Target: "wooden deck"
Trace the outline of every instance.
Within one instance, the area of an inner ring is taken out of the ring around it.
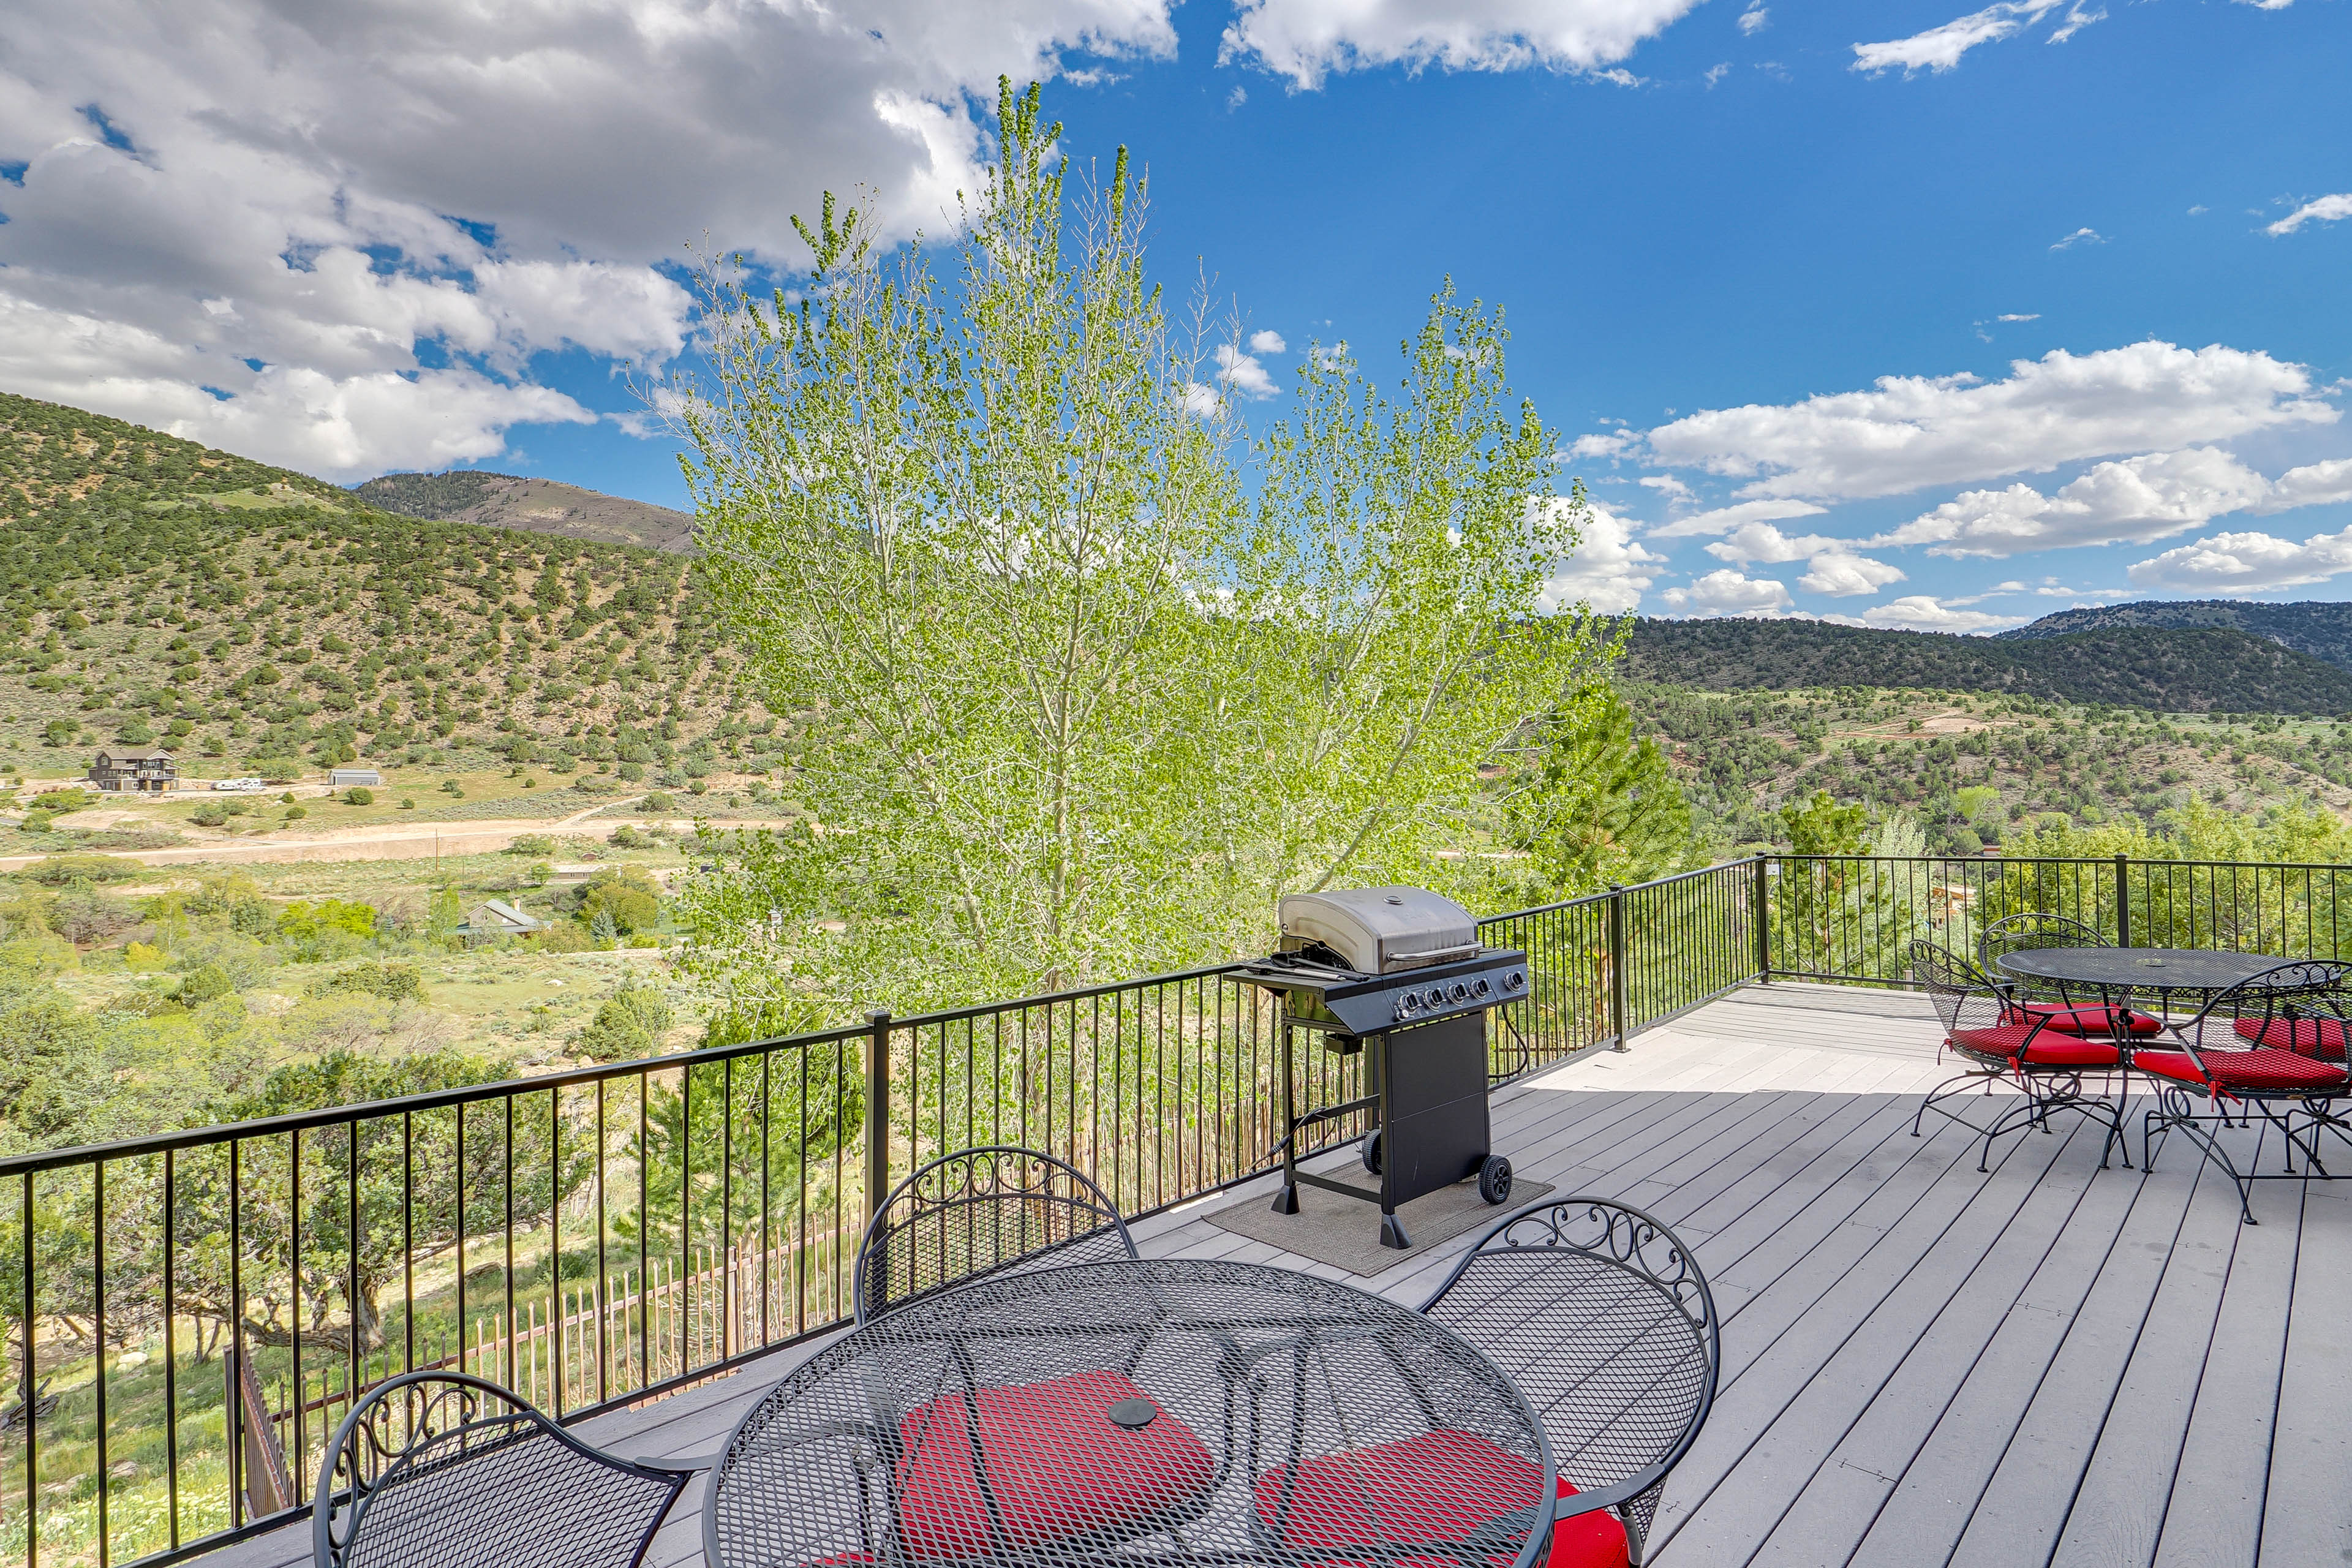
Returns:
[[[2239,1225],[2235,1194],[2176,1138],[2158,1174],[2098,1167],[2100,1137],[2089,1127],[2004,1139],[1986,1176],[1966,1131],[1947,1122],[1910,1136],[1918,1095],[1945,1075],[1925,1004],[1906,995],[1783,984],[1746,989],[1637,1037],[1629,1052],[1589,1055],[1496,1096],[1496,1142],[1529,1177],[1648,1207],[1694,1244],[1725,1318],[1723,1385],[1707,1427],[1667,1486],[1651,1559],[1660,1564],[2268,1565],[2294,1568],[2352,1562],[2352,1183],[2259,1183],[2255,1228]],[[586,1425],[583,1435],[625,1453],[692,1453],[714,1449],[748,1398],[813,1348],[805,1345],[698,1389]],[[1199,1215],[1224,1195],[1137,1227],[1149,1254],[1227,1257],[1332,1271],[1210,1226]],[[222,1568],[308,1561],[307,1525],[213,1555]],[[1372,1287],[1417,1303],[1468,1238],[1409,1260]],[[698,1481],[655,1546],[657,1564],[699,1564]]]

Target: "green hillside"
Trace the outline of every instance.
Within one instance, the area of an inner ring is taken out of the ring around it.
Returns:
[[[1639,679],[1720,690],[1871,687],[2008,694],[2050,701],[2129,706],[2164,712],[2352,713],[2352,671],[2232,626],[2114,626],[2053,637],[2011,640],[1853,627],[1790,620],[1638,621],[1628,641],[1628,673]]]
[[[2247,633],[2352,670],[2352,604],[2315,602],[2271,603],[2207,600],[2203,601],[2150,601],[2059,611],[2024,626],[1997,635],[2000,640],[2045,639],[2080,633],[2124,628],[2221,627]]]
[[[425,519],[467,522],[678,552],[691,552],[693,517],[674,510],[548,479],[476,470],[453,470],[442,473],[393,473],[365,482],[353,489],[362,501],[382,510]]]
[[[0,766],[47,773],[79,772],[95,744],[167,742],[199,773],[218,775],[290,758],[308,770],[354,758],[453,768],[537,762],[555,773],[605,763],[624,778],[700,776],[724,753],[754,765],[784,744],[700,609],[686,560],[649,549],[391,515],[327,483],[104,417],[22,397],[0,395]]]

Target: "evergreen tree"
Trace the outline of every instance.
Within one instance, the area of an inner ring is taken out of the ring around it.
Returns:
[[[1593,681],[1542,729],[1540,755],[1510,801],[1509,816],[1514,840],[1532,855],[1553,896],[1572,897],[1606,887],[1643,881],[1688,867],[1698,858],[1689,805],[1654,736],[1636,736],[1632,710],[1610,685]]]

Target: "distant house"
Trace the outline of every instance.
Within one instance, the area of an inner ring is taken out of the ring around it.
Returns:
[[[526,935],[548,930],[549,922],[530,915],[502,900],[489,899],[474,907],[457,928],[457,934],[467,942]]]
[[[371,787],[381,787],[383,782],[379,770],[373,768],[335,768],[331,771],[330,783],[331,788],[336,789],[357,786]]]
[[[100,751],[86,775],[100,791],[161,793],[177,789],[179,782],[177,762],[171,753],[159,748],[147,750]]]

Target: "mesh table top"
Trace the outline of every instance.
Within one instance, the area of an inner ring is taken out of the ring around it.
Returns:
[[[1998,957],[1996,966],[2010,973],[2029,978],[2095,986],[2147,990],[2218,992],[2291,961],[2275,955],[2190,950],[2137,948],[2079,947],[2021,950]]]
[[[1551,1513],[1552,1461],[1529,1404],[1506,1374],[1442,1324],[1343,1284],[1266,1267],[1192,1258],[1098,1263],[980,1282],[895,1310],[830,1345],[762,1396],[738,1426],[713,1477],[704,1525],[711,1568],[842,1568],[867,1564],[1296,1564],[1408,1561],[1435,1568],[1530,1568]]]

